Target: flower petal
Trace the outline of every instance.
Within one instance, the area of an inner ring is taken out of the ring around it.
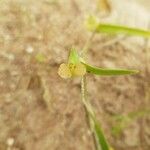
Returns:
[[[76,76],[82,76],[86,74],[86,68],[83,64],[79,63],[78,64],[77,63],[73,72],[73,75]]]
[[[70,70],[68,64],[62,63],[64,64],[61,64],[58,70],[58,72],[59,76],[65,79],[70,78],[71,78],[72,75]]]

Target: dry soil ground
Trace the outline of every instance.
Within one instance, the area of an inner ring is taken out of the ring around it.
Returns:
[[[101,16],[97,10],[95,0],[1,0],[0,3],[0,150],[94,150],[91,134],[86,123],[86,118],[83,106],[80,99],[80,79],[68,80],[61,79],[56,73],[60,63],[66,61],[70,47],[74,44],[80,51],[90,34],[83,25],[86,14],[92,13]],[[147,45],[147,41],[142,39],[130,39],[127,37],[108,36],[104,35],[96,35],[92,43],[89,53],[89,62],[95,65],[103,67],[119,67],[139,69],[140,73],[132,76],[118,77],[102,77],[87,75],[88,83],[89,98],[96,112],[98,118],[101,123],[107,138],[114,149],[119,150],[150,150],[150,117],[149,113],[150,101],[150,74],[149,57],[150,49]],[[144,8],[136,7],[137,11],[131,13],[125,8],[130,7],[129,3],[125,6],[126,1],[122,1],[120,11],[116,17],[120,18],[122,24],[128,22],[135,26],[146,28],[148,19],[146,12],[143,13]],[[119,23],[119,20],[112,17],[110,20],[104,17],[100,19]],[[115,9],[112,4],[111,11],[108,17]],[[135,17],[126,21],[131,16]]]

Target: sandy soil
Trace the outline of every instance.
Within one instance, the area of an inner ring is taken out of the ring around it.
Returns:
[[[80,79],[66,80],[61,79],[57,74],[59,64],[66,61],[69,50],[73,44],[80,51],[91,34],[85,28],[83,24],[86,14],[93,13],[100,17],[102,15],[97,11],[96,4],[93,0],[25,0],[1,0],[0,3],[0,93],[0,150],[90,150],[94,150],[94,146],[91,134],[86,123],[86,117],[83,106],[80,99]],[[89,53],[89,62],[95,65],[103,67],[124,68],[130,68],[139,69],[140,73],[134,76],[116,77],[101,77],[90,75],[87,76],[89,93],[88,96],[96,112],[98,118],[101,123],[107,138],[114,149],[119,150],[150,150],[150,117],[149,113],[150,103],[150,68],[149,64],[150,56],[150,48],[147,44],[147,41],[140,38],[116,37],[103,34],[101,35],[96,35],[92,43]],[[129,25],[147,28],[148,23],[141,24],[148,18],[142,11],[136,14],[144,15],[143,20],[133,24],[129,20]],[[103,20],[115,22],[111,16],[111,12],[107,18],[100,18]],[[126,22],[124,18],[120,21],[121,25]],[[118,130],[120,126],[124,126],[122,130]],[[122,11],[122,16],[127,13]],[[111,11],[115,10],[113,6]]]

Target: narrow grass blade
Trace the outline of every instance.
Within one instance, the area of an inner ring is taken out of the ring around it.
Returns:
[[[107,142],[103,133],[100,125],[96,118],[95,112],[94,111],[90,103],[86,98],[86,80],[85,76],[83,76],[81,82],[81,89],[82,97],[82,101],[85,107],[85,109],[87,113],[87,118],[89,122],[90,127],[93,132],[94,137],[95,145],[96,150],[111,150],[111,149],[107,143]]]
[[[141,36],[146,38],[150,38],[150,31],[145,30],[141,29],[128,27],[119,25],[107,24],[99,22],[99,19],[97,17],[93,16],[89,16],[86,21],[85,23],[86,27],[89,31],[100,33],[118,34],[123,34],[135,36]]]
[[[95,114],[96,113],[91,113],[91,107],[89,110],[89,106],[88,108],[86,104],[86,108],[88,113],[91,120],[92,126],[94,133],[97,145],[97,150],[111,150],[111,149],[107,141],[101,128],[100,124],[97,120]]]
[[[86,67],[87,72],[98,75],[103,76],[113,76],[124,75],[135,74],[139,72],[137,70],[133,70],[121,69],[107,69],[95,67],[88,64],[82,62]]]
[[[101,33],[101,32],[105,33],[114,34],[125,34],[135,36],[141,36],[147,38],[149,37],[150,39],[150,31],[142,30],[143,29],[132,28],[124,26],[115,25],[107,24],[98,24],[96,30],[97,33]]]
[[[95,119],[93,119],[94,123],[94,127],[95,133],[97,137],[97,142],[99,143],[101,150],[109,150],[109,146],[102,131],[100,126],[97,120]]]

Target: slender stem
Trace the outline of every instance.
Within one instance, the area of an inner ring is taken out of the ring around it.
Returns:
[[[92,117],[95,117],[95,114],[90,103],[87,98],[87,91],[86,80],[86,76],[84,75],[81,80],[81,89],[82,101],[84,105],[85,111],[86,113],[88,126],[89,126],[92,133],[94,143],[95,149],[96,150],[101,150],[97,141],[97,136],[94,129],[94,125]],[[85,57],[89,48],[91,44],[92,39],[93,39],[96,32],[97,31],[94,31],[89,38],[86,43],[84,47],[81,52],[81,57],[86,59]]]
[[[81,52],[81,56],[84,58],[85,57],[88,50],[91,45],[91,42],[95,35],[96,31],[95,29],[94,33],[93,31],[91,35],[85,44]]]
[[[88,100],[87,99],[87,95],[86,82],[86,76],[83,76],[81,80],[81,91],[82,97],[82,101],[85,106],[90,114],[93,116],[95,116],[95,114]]]
[[[87,98],[87,94],[86,83],[86,76],[83,76],[81,80],[81,89],[82,101],[84,105],[85,111],[86,113],[88,126],[90,127],[92,133],[94,144],[96,150],[101,150],[101,149],[98,143],[97,136],[97,135],[94,129],[94,123],[92,118],[95,118],[95,114],[90,103]]]

